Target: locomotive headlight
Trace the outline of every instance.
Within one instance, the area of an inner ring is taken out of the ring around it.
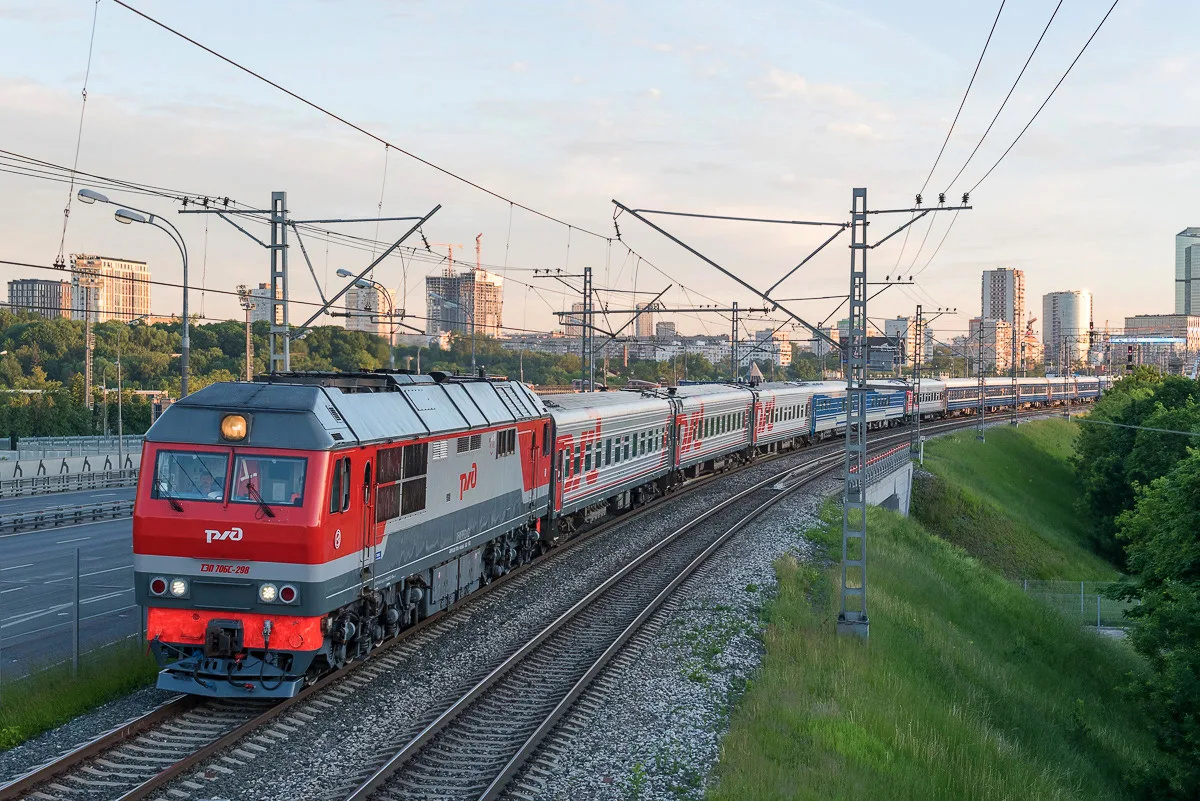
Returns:
[[[268,603],[272,603],[277,599],[278,595],[277,587],[273,584],[269,583],[265,583],[260,586],[258,594],[261,602]]]
[[[220,427],[221,435],[226,441],[241,441],[246,438],[248,431],[247,419],[244,416],[235,414],[229,414],[222,418]]]
[[[173,578],[170,583],[170,591],[173,596],[179,598],[187,594],[188,584],[186,580],[181,578]]]

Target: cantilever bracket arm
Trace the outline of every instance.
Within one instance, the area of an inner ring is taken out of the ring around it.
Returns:
[[[837,231],[814,250],[766,291],[768,295],[781,284],[789,278],[828,245],[844,232],[850,225],[845,224]]]
[[[258,244],[267,249],[271,249],[270,245],[264,242],[231,219],[223,212],[215,212],[219,218],[230,224]]]
[[[653,311],[651,307],[672,287],[669,284],[668,287],[661,291],[650,301],[645,306],[642,310],[638,311],[620,328],[616,332],[609,334],[609,338],[602,343],[598,348],[594,348],[592,352],[593,356],[601,351],[627,328],[631,325],[644,313]],[[592,321],[587,321],[589,325]]]
[[[735,281],[740,285],[785,313],[834,348],[841,349],[841,344],[790,310],[771,298],[768,294],[757,289],[730,271],[654,223],[638,212],[613,199],[612,203],[621,210],[630,214],[651,228],[663,235],[700,259]]]
[[[301,325],[291,330],[289,338],[293,340],[301,335],[322,315],[353,286],[394,251],[410,236],[414,233],[440,209],[442,205],[438,204],[425,215],[417,220],[408,231],[385,250],[358,274],[348,281],[346,285],[334,295],[326,300],[320,308],[315,312]]]
[[[310,259],[296,223],[294,222],[289,222],[300,246],[301,251],[317,289],[318,294],[324,304],[326,298],[319,281],[316,276],[314,267]]]

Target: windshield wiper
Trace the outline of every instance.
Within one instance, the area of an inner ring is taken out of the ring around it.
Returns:
[[[157,483],[159,495],[167,499],[172,508],[178,512],[183,512],[184,510],[179,500],[172,496],[166,488],[166,482],[159,480],[155,483]]]
[[[247,493],[254,500],[255,500],[266,515],[271,518],[275,517],[274,513],[262,497],[252,482],[248,481],[246,485]]]

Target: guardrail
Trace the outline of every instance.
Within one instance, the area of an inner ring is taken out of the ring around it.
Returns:
[[[116,519],[131,516],[133,507],[133,500],[125,500],[90,504],[54,507],[11,513],[0,515],[0,532],[9,533],[58,527],[108,519]]]
[[[77,456],[116,453],[122,450],[135,453],[140,451],[144,435],[127,435],[119,438],[115,436],[66,436],[24,437],[0,442],[0,449],[16,453],[28,453],[34,458],[50,456]]]
[[[38,475],[0,480],[0,499],[69,491],[130,487],[136,485],[139,470],[135,468],[130,469],[93,472],[68,473],[53,475]]]
[[[865,467],[866,486],[873,484],[883,476],[890,473],[907,462],[911,460],[910,444],[903,444],[870,458]],[[856,470],[852,470],[850,481],[852,487],[861,486]]]

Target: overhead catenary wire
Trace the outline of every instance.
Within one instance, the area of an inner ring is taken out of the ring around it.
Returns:
[[[516,201],[418,155],[361,126],[224,55],[121,0],[112,0],[118,5],[151,23],[283,93],[326,116],[392,149],[451,178],[502,201],[507,202],[532,214],[558,224],[575,228],[596,238],[607,239],[605,235],[569,223],[557,217]]]
[[[98,11],[100,0],[94,0],[93,17],[89,39],[88,52],[82,91],[82,98],[73,165],[71,173],[71,182],[66,204],[63,215],[63,224],[59,247],[55,261],[56,264],[64,265],[65,238],[67,233],[70,212],[74,196],[74,180],[78,166],[82,140],[84,120],[87,101],[87,90],[90,74],[98,16]]]
[[[1032,125],[1073,69],[1105,23],[1120,1],[1115,0],[1110,7],[1040,106],[1008,147],[987,171],[972,187],[970,191],[974,192],[990,175],[1013,149]]]
[[[971,162],[1003,111],[1041,45],[1052,24],[1063,4],[1063,0],[1059,0],[1035,44],[992,119],[969,155],[953,178],[946,185],[947,194]]]

